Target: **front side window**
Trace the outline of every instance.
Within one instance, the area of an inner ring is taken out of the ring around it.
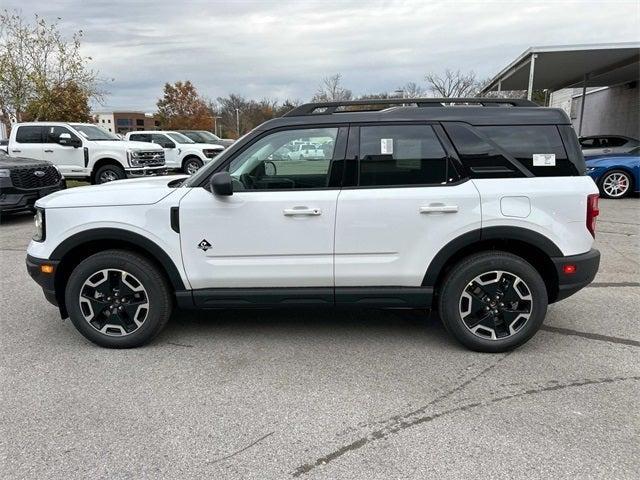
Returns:
[[[42,134],[43,127],[39,126],[19,126],[16,135],[16,142],[21,143],[42,143],[43,139]]]
[[[328,187],[330,164],[333,157],[338,128],[312,128],[280,131],[267,135],[250,146],[230,162],[228,169],[234,181],[234,190],[297,189],[309,189],[324,188]],[[302,150],[300,146],[312,143],[318,147],[310,150]]]
[[[448,158],[432,127],[428,125],[398,125],[394,126],[366,126],[360,128],[360,143],[359,186],[386,186],[431,185],[445,184],[449,181],[448,174]]]
[[[609,148],[618,147],[625,145],[627,143],[627,139],[620,137],[607,137],[607,145]]]
[[[58,143],[60,134],[65,133],[69,134],[72,139],[77,139],[77,136],[70,131],[70,130],[65,127],[61,126],[46,126],[45,129],[45,143]]]
[[[77,131],[84,137],[89,140],[94,141],[116,141],[121,140],[116,136],[107,132],[103,129],[99,127],[93,125],[81,124],[71,124],[72,127]]]
[[[195,142],[186,136],[180,133],[174,132],[166,134],[174,141],[174,142],[182,144],[191,144],[195,143]]]
[[[176,144],[165,135],[161,134],[151,134],[151,142],[159,145],[164,148],[174,148]]]

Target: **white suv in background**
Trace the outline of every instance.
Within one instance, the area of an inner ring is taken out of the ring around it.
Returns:
[[[165,153],[165,160],[167,168],[180,170],[185,173],[190,175],[194,173],[206,163],[215,157],[225,149],[222,146],[213,144],[197,143],[178,131],[138,131],[126,133],[126,139],[134,141],[154,143],[162,147]]]
[[[30,122],[13,125],[8,145],[9,156],[51,161],[56,166],[66,179],[86,179],[94,183],[104,183],[125,178],[164,173],[166,169],[163,149],[156,145],[138,142],[124,141],[112,134],[92,124],[55,122]]]

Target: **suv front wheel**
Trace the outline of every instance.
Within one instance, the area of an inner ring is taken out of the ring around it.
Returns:
[[[472,350],[492,353],[510,350],[528,341],[537,331],[543,323],[546,313],[548,301],[546,286],[538,271],[522,258],[506,252],[492,251],[469,256],[455,265],[445,278],[439,299],[439,314],[446,328],[458,341]]]
[[[93,255],[84,260],[73,270],[66,287],[65,300],[70,319],[79,332],[91,341],[103,347],[116,348],[131,348],[146,344],[158,334],[166,324],[172,311],[172,296],[166,281],[157,267],[142,256],[124,250],[108,250]]]

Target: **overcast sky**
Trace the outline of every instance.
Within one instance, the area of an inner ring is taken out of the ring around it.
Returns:
[[[115,79],[106,86],[110,93],[99,110],[126,109],[153,111],[164,82],[191,79],[202,94],[210,98],[236,93],[249,97],[309,100],[323,77],[341,72],[345,86],[356,94],[394,90],[409,81],[423,83],[426,72],[440,73],[447,69],[474,70],[480,79],[492,76],[530,46],[637,41],[640,37],[640,1],[630,1],[461,1],[256,1],[154,1],[116,0],[95,2],[87,0],[2,0],[3,7],[21,11],[26,17],[36,13],[50,20],[60,17],[61,30],[68,33],[81,28],[85,33],[83,52],[93,58],[92,67],[98,69],[103,77]]]

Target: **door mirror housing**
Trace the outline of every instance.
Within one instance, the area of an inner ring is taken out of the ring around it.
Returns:
[[[233,194],[233,184],[231,175],[227,172],[218,172],[213,175],[210,180],[210,189],[213,194],[223,196],[229,196]]]
[[[71,146],[75,148],[79,148],[82,144],[81,140],[77,138],[73,138],[69,133],[61,133],[58,138],[58,142],[60,145],[67,146]]]

